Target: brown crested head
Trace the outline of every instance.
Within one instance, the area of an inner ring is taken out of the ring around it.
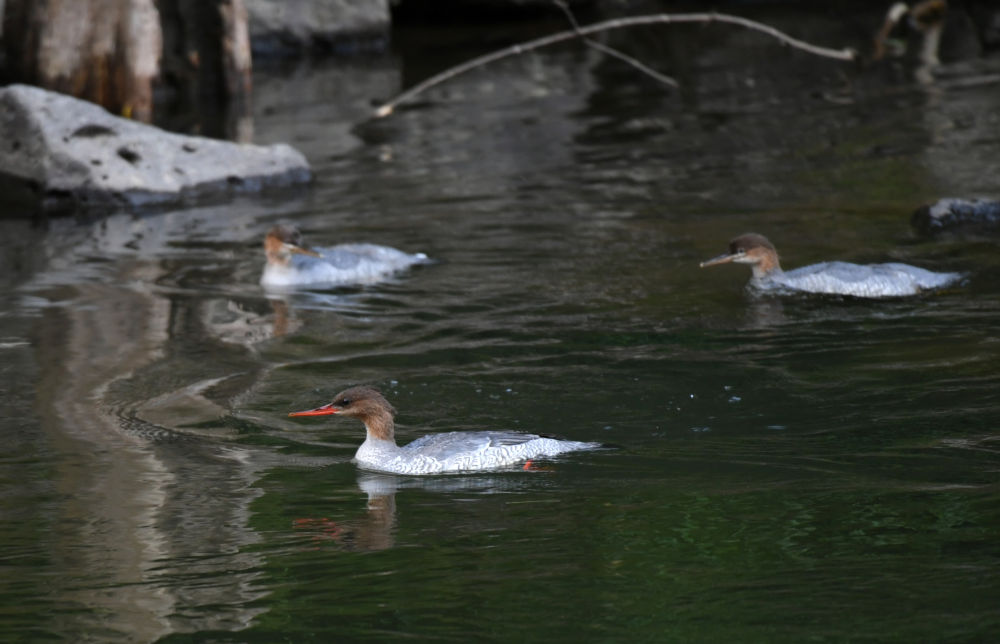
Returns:
[[[776,253],[776,249],[765,236],[755,233],[746,233],[733,238],[729,243],[729,250],[730,254],[743,254],[748,253],[754,249],[761,248]]]
[[[377,389],[366,386],[356,386],[343,391],[337,394],[331,404],[337,409],[337,414],[357,417],[363,420],[367,417],[384,414],[395,417],[396,411]]]
[[[292,244],[296,246],[302,246],[302,236],[300,231],[295,226],[283,224],[276,225],[268,232],[267,237],[272,238],[282,243]]]
[[[264,243],[265,253],[269,262],[277,264],[286,265],[291,261],[291,255],[295,253],[317,257],[321,255],[303,246],[301,233],[295,226],[280,224],[274,226],[266,235]]]
[[[394,418],[396,411],[378,390],[367,386],[357,386],[344,390],[336,395],[331,403],[309,410],[289,413],[290,417],[330,415],[348,416],[357,418],[364,423],[369,433],[376,438],[384,440],[393,440],[394,432]]]
[[[701,267],[712,266],[730,262],[751,265],[756,278],[760,278],[775,270],[780,269],[778,257],[775,247],[762,235],[755,233],[747,233],[731,239],[728,252],[700,263]]]

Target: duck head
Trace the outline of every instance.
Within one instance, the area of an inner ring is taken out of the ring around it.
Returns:
[[[755,278],[759,279],[780,268],[778,256],[775,248],[764,235],[753,233],[747,233],[730,240],[728,252],[700,263],[700,267],[705,267],[728,263],[747,264],[751,266]]]

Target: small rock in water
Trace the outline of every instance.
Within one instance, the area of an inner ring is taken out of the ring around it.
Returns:
[[[947,231],[975,232],[976,233],[989,232],[993,233],[1000,232],[1000,201],[985,199],[944,198],[939,200],[933,204],[925,205],[917,209],[911,217],[911,224],[924,234],[935,234]]]

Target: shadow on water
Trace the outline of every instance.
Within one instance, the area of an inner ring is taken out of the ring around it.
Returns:
[[[676,95],[595,52],[572,45],[501,63],[432,91],[422,105],[379,122],[365,122],[372,97],[386,97],[420,73],[411,52],[373,62],[322,64],[257,72],[255,129],[261,142],[288,140],[309,155],[318,181],[300,193],[146,216],[111,214],[95,222],[0,220],[0,433],[8,446],[0,461],[0,538],[10,572],[0,584],[5,639],[61,638],[202,641],[465,639],[475,631],[486,639],[760,641],[951,638],[973,640],[995,631],[998,470],[1000,271],[992,238],[916,238],[906,223],[913,207],[943,195],[997,195],[996,56],[950,60],[922,85],[903,63],[853,71],[791,53],[757,36],[715,27],[615,34],[613,43],[677,76],[685,87]],[[544,472],[416,479],[361,472],[349,461],[364,435],[354,423],[299,424],[285,416],[356,382],[378,385],[398,409],[400,443],[434,431],[491,428],[542,431],[621,447],[557,459]],[[908,299],[872,301],[750,294],[746,268],[697,269],[734,235],[751,229],[769,235],[788,268],[823,260],[898,261],[968,274],[959,287]],[[361,240],[427,253],[434,261],[375,286],[268,295],[258,287],[263,233],[280,220],[293,220],[316,245]],[[779,13],[758,17],[828,44],[857,41],[860,23]]]

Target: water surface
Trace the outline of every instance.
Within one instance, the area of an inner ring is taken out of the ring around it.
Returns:
[[[256,140],[291,142],[310,156],[317,181],[299,192],[145,216],[114,212],[92,221],[3,219],[0,308],[0,513],[2,639],[13,641],[637,641],[983,641],[999,628],[1000,445],[1000,268],[995,239],[964,236],[921,239],[907,225],[914,207],[943,196],[1000,196],[996,56],[947,62],[930,84],[918,83],[905,65],[858,71],[783,50],[762,38],[716,29],[680,31],[671,45],[649,30],[628,37],[633,52],[686,84],[674,93],[599,55],[572,45],[501,63],[432,91],[423,103],[380,122],[364,122],[371,99],[392,95],[440,54],[257,71]],[[614,447],[560,458],[544,469],[422,479],[364,473],[349,461],[363,434],[351,421],[286,418],[357,382],[379,386],[397,408],[401,443],[433,431],[498,428],[542,431]],[[788,268],[822,260],[899,261],[968,275],[956,289],[900,300],[753,296],[745,267],[696,268],[736,234],[752,230],[770,236]],[[314,244],[368,241],[426,253],[436,260],[378,286],[269,296],[258,288],[263,233],[276,221],[295,221]],[[850,42],[852,30],[816,20],[817,41]]]

